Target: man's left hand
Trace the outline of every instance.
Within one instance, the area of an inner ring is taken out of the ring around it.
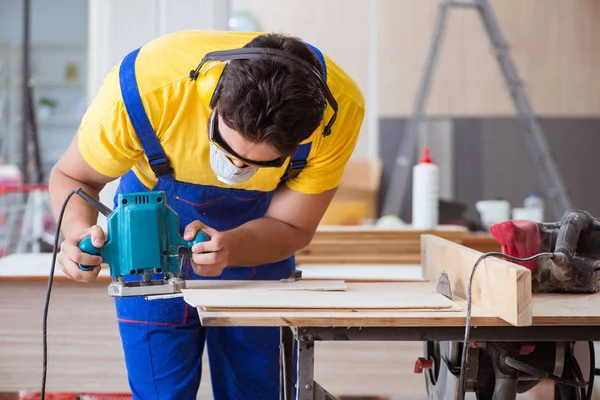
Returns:
[[[186,226],[183,236],[185,240],[193,240],[198,231],[202,231],[209,237],[209,241],[198,243],[192,247],[192,268],[197,275],[211,277],[220,276],[223,270],[227,265],[229,258],[229,250],[223,234],[205,225],[201,221],[196,220]]]

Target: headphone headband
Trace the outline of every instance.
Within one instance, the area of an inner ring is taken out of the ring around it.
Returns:
[[[205,55],[195,70],[191,70],[189,76],[191,80],[197,80],[203,65],[208,62],[219,61],[246,60],[261,58],[284,58],[291,59],[299,63],[309,70],[316,78],[327,100],[334,111],[334,113],[324,129],[323,134],[325,136],[331,135],[331,129],[337,117],[338,106],[337,102],[328,87],[321,73],[315,67],[305,60],[298,56],[278,49],[266,48],[240,48],[240,49],[216,51],[210,52]],[[215,90],[215,95],[220,85],[220,79]]]

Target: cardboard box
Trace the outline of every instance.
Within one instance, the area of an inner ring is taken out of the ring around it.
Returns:
[[[377,219],[379,216],[378,201],[379,203],[379,193],[382,170],[382,164],[380,159],[373,160],[350,160],[346,167],[343,179],[331,204],[324,216],[322,220],[322,225],[347,225],[362,224],[363,220]]]

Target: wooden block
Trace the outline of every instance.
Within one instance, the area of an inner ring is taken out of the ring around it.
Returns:
[[[526,268],[510,262],[494,257],[490,257],[481,261],[473,278],[472,291],[472,304],[477,305],[513,325],[518,326],[528,326],[532,324],[532,303],[531,272]],[[440,276],[442,272],[446,272],[449,277],[453,294],[466,299],[469,280],[474,264],[483,253],[432,235],[422,235],[422,270],[423,278],[431,282],[436,282]]]

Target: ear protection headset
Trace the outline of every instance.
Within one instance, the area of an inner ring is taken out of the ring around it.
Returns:
[[[326,136],[330,135],[332,127],[337,117],[338,106],[337,102],[325,82],[321,73],[312,65],[300,57],[277,49],[267,48],[242,48],[238,49],[210,52],[205,55],[195,70],[191,70],[189,75],[191,80],[197,80],[199,76],[202,66],[206,63],[216,61],[247,60],[267,57],[273,59],[282,58],[286,58],[294,60],[307,68],[316,78],[327,100],[334,112],[324,129],[322,134]],[[215,88],[210,102],[210,106],[213,110],[221,89],[221,78],[220,76]]]

